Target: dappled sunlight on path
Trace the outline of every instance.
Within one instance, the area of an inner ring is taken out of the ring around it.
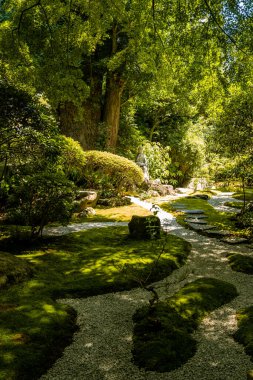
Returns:
[[[245,380],[247,371],[253,368],[253,364],[245,353],[243,347],[235,342],[232,337],[237,328],[236,315],[236,310],[253,304],[253,276],[232,271],[225,255],[232,252],[251,253],[251,248],[247,246],[229,246],[213,238],[207,238],[192,231],[179,226],[172,215],[160,209],[158,213],[162,225],[166,231],[183,238],[192,244],[192,250],[187,261],[186,265],[175,271],[167,278],[154,284],[161,299],[173,294],[187,283],[201,277],[212,277],[226,281],[236,286],[239,294],[233,301],[215,310],[204,319],[198,329],[193,335],[198,343],[197,354],[179,369],[166,373],[159,373],[140,370],[133,364],[131,355],[133,326],[132,317],[136,309],[147,304],[150,294],[141,289],[103,295],[81,299],[65,299],[60,301],[75,308],[78,314],[78,323],[80,330],[76,333],[72,344],[65,349],[63,357],[59,359],[48,373],[40,379],[47,380],[57,379],[62,380],[78,379],[104,380]],[[152,203],[142,201],[132,197],[132,201],[145,208],[150,210]]]

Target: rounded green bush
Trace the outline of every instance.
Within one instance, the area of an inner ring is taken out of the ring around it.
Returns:
[[[86,186],[95,189],[101,189],[104,191],[120,193],[125,190],[132,187],[141,185],[144,180],[143,172],[139,166],[132,161],[126,158],[108,152],[96,151],[85,151],[86,164],[85,162],[83,175],[85,180]]]

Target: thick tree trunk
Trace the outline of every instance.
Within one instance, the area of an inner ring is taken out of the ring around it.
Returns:
[[[69,101],[59,106],[58,111],[61,132],[67,136],[71,137],[76,140],[79,141],[84,150],[99,148],[98,147],[99,123],[101,122],[102,108],[102,86],[103,78],[102,74],[94,73],[89,66],[86,70],[90,69],[91,74],[89,78],[90,84],[90,95],[83,103],[81,107],[77,108],[77,106]]]
[[[112,152],[114,152],[116,148],[119,128],[120,114],[121,102],[121,98],[123,91],[124,86],[124,82],[117,73],[113,73],[107,80],[107,86],[105,98],[104,120],[107,130],[106,149]]]
[[[79,142],[84,150],[93,149],[97,148],[98,132],[98,127],[101,120],[101,105],[93,102],[90,100],[88,100],[83,103],[81,110],[77,109],[77,108],[74,104],[69,102],[65,104],[59,108],[59,117],[61,132],[65,135],[71,137]]]

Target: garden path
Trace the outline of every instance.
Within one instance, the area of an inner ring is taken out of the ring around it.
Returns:
[[[241,252],[252,254],[252,248],[246,245],[234,246],[229,246],[215,239],[202,236],[177,224],[174,217],[161,209],[158,214],[166,231],[183,238],[192,244],[192,250],[187,262],[183,267],[175,271],[168,278],[154,284],[161,298],[172,295],[188,282],[201,277],[214,277],[234,284],[237,288],[239,295],[231,302],[217,309],[204,319],[194,335],[198,343],[197,354],[179,369],[166,373],[158,373],[141,370],[131,362],[132,333],[133,327],[132,316],[136,309],[147,303],[150,295],[142,289],[113,293],[82,299],[63,299],[59,301],[69,305],[77,310],[79,331],[75,333],[72,344],[65,349],[63,355],[45,375],[40,380],[87,380],[231,380],[245,380],[247,371],[253,367],[249,357],[245,353],[243,347],[233,340],[232,335],[237,328],[236,317],[236,310],[253,304],[253,276],[241,273],[233,272],[227,262],[226,253],[231,252]],[[153,204],[132,198],[134,202],[149,210]]]

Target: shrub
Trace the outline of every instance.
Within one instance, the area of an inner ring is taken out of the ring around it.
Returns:
[[[61,136],[62,145],[60,162],[67,177],[73,181],[78,184],[82,180],[83,176],[83,170],[86,162],[85,153],[79,143],[71,138],[72,137]]]
[[[86,187],[97,189],[101,189],[103,193],[115,192],[117,194],[132,187],[141,185],[144,179],[142,169],[132,161],[120,156],[111,153],[98,151],[87,151],[85,154],[86,161],[83,174],[83,177],[85,181]]]
[[[74,195],[73,184],[65,178],[65,176],[61,173],[46,171],[45,172],[37,173],[25,176],[16,177],[16,181],[12,186],[12,194],[9,199],[9,205],[8,218],[11,223],[31,226],[31,236],[37,236],[42,233],[44,226],[50,222],[58,221],[64,224],[69,221],[73,207]]]

